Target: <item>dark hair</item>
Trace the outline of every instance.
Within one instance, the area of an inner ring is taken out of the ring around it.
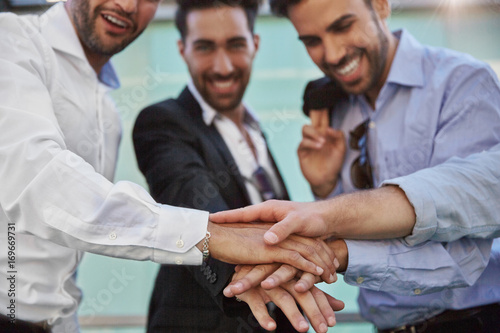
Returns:
[[[278,16],[283,17],[288,17],[288,11],[289,7],[290,7],[297,4],[301,2],[301,0],[270,0],[270,6],[273,13]],[[365,3],[369,9],[373,9],[372,2],[372,0],[364,0]]]
[[[261,0],[177,0],[178,7],[175,18],[175,24],[181,35],[182,40],[185,39],[187,32],[187,16],[190,11],[202,9],[215,8],[224,6],[237,7],[241,7],[244,11],[246,15],[249,29],[253,35],[254,31],[254,26]]]

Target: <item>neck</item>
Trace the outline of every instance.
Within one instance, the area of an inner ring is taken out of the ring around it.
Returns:
[[[219,112],[228,118],[235,123],[240,130],[244,129],[243,128],[243,121],[245,112],[245,108],[241,102],[235,109]]]
[[[370,106],[375,110],[375,105],[379,94],[387,79],[395,56],[397,49],[399,41],[389,30],[386,25],[384,28],[384,32],[388,39],[388,49],[385,66],[379,80],[374,87],[369,90],[364,94]]]
[[[82,44],[84,51],[84,52],[89,63],[96,73],[97,74],[99,74],[102,69],[103,66],[108,62],[111,57],[112,56],[105,56],[101,54],[97,54],[89,50],[88,49],[87,47]]]

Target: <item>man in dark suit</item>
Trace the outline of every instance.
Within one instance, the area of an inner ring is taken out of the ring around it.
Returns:
[[[286,189],[255,118],[242,101],[250,76],[253,61],[259,45],[259,36],[253,33],[253,27],[258,8],[258,1],[178,1],[179,7],[176,17],[176,24],[180,32],[179,50],[189,69],[191,80],[177,99],[170,99],[151,106],[142,111],[137,120],[134,130],[134,144],[139,166],[146,178],[152,195],[159,202],[214,212],[242,207],[273,198],[288,199]],[[149,309],[148,332],[264,332],[255,319],[246,303],[223,297],[222,290],[229,283],[234,272],[234,266],[210,258],[202,267],[162,266],[157,277]],[[271,308],[277,323],[277,332],[296,332],[280,310]]]

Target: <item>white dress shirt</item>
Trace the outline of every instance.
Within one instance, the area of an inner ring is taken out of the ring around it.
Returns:
[[[87,61],[71,22],[62,4],[57,4],[40,16],[19,17],[10,13],[0,14],[0,183],[2,187],[0,193],[0,281],[0,314],[10,313],[6,306],[14,300],[16,318],[31,321],[48,320],[54,327],[54,332],[78,332],[75,314],[82,294],[75,283],[74,274],[84,251],[116,257],[152,261],[165,264],[201,264],[202,254],[195,246],[205,235],[209,213],[157,204],[144,189],[130,182],[112,183],[121,131],[119,118],[108,92],[119,85],[112,66],[107,63],[98,77]],[[7,226],[15,227],[15,259],[13,265],[9,261],[7,247]],[[11,294],[5,281],[11,275],[15,276],[15,295]]]
[[[188,84],[188,88],[201,107],[203,120],[207,126],[214,125],[226,144],[230,152],[238,167],[240,173],[245,180],[246,189],[249,195],[252,204],[256,204],[263,201],[261,193],[252,178],[253,174],[260,165],[266,172],[272,184],[273,189],[278,197],[282,197],[281,188],[279,181],[269,155],[266,142],[260,129],[256,116],[245,106],[244,126],[254,145],[256,152],[256,157],[244,136],[232,120],[218,112],[206,102],[197,90],[191,79]]]

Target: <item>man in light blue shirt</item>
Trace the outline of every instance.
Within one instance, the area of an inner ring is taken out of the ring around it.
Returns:
[[[468,56],[447,50],[422,46],[406,31],[390,32],[385,21],[390,14],[388,1],[338,0],[284,1],[270,1],[274,9],[289,17],[313,61],[350,96],[335,107],[330,120],[331,128],[325,128],[322,116],[311,116],[313,125],[304,127],[304,139],[299,148],[299,156],[302,170],[316,197],[325,198],[381,185],[386,180],[404,176],[442,163],[454,156],[463,157],[490,148],[500,142],[500,85],[496,76],[488,66]],[[488,315],[492,311],[499,312],[500,292],[500,242],[485,239],[463,238],[447,243],[430,241],[411,247],[402,239],[382,241],[336,241],[332,244],[345,271],[345,281],[361,287],[359,302],[362,315],[382,330],[402,332],[420,331],[426,326],[426,332],[443,331],[491,332],[493,327],[498,327],[498,316]],[[482,219],[481,211],[471,208],[470,219]],[[441,199],[449,195],[443,185]],[[417,232],[414,237],[430,232],[425,229]]]

